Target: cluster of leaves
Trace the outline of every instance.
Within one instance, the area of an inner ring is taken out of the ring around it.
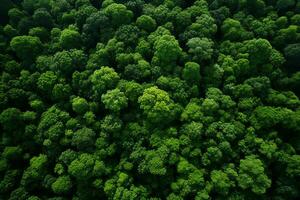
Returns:
[[[268,199],[283,200],[300,198],[300,75],[300,2],[295,0],[123,0],[6,0],[1,4],[0,47],[0,67],[1,71],[0,96],[0,199],[19,200],[68,200],[110,199],[115,200],[160,200],[208,199],[251,200]]]

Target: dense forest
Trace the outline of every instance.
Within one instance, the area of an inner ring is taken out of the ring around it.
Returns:
[[[273,200],[296,200],[300,198],[300,0],[87,0],[0,0],[0,200],[90,200],[97,199],[120,200]]]

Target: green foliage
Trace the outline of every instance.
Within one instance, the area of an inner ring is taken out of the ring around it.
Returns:
[[[36,27],[29,30],[29,35],[34,37],[38,37],[41,41],[45,41],[48,40],[49,36],[49,33],[46,28],[42,27]]]
[[[71,175],[77,179],[82,181],[85,180],[87,181],[90,177],[92,177],[93,168],[95,163],[94,157],[92,155],[85,153],[83,153],[76,159],[72,161],[68,167],[68,171],[70,174]]]
[[[192,62],[187,62],[184,67],[182,74],[183,79],[187,81],[190,84],[194,84],[199,85],[200,83],[201,78],[200,69],[200,65],[198,63]]]
[[[149,32],[154,31],[156,27],[156,21],[152,18],[151,17],[146,15],[141,15],[143,16],[138,17],[136,21],[137,26],[141,29],[143,29]]]
[[[285,118],[288,113],[288,110],[286,110],[286,111],[279,108],[267,107],[258,107],[253,111],[252,122],[253,126],[259,128],[263,127],[267,128],[272,127],[279,123]]]
[[[34,189],[36,187],[40,187],[39,183],[40,184],[46,174],[48,157],[46,155],[40,154],[39,156],[33,157],[30,160],[30,164],[28,168],[24,171],[21,181],[21,185],[25,187],[30,188],[30,187]]]
[[[77,149],[81,150],[85,150],[93,147],[95,136],[95,134],[93,130],[88,128],[82,128],[73,133],[72,139],[71,141],[72,145],[77,147]]]
[[[245,30],[241,24],[240,21],[234,19],[228,18],[225,20],[224,20],[223,24],[221,27],[222,33],[224,34],[224,38],[227,39],[234,41],[239,41],[244,40],[250,38],[251,38],[251,33],[245,31]]]
[[[62,84],[57,84],[55,85],[54,86],[52,91],[53,99],[54,99],[58,101],[62,101],[68,99],[71,94],[71,88],[67,83],[66,85]]]
[[[266,189],[268,189],[271,185],[271,181],[264,173],[264,167],[262,162],[258,159],[257,159],[253,156],[249,156],[244,159],[240,161],[239,171],[238,182],[239,186],[244,189],[250,188],[253,192],[257,194],[261,194],[265,193]]]
[[[289,0],[285,1],[281,0],[278,0],[276,4],[276,7],[280,10],[288,10],[286,9],[291,8],[295,5],[295,1],[293,0]]]
[[[48,91],[52,91],[52,90],[54,86],[57,82],[58,77],[56,76],[54,72],[50,71],[48,71],[40,75],[40,77],[38,79],[37,85],[40,90],[41,88],[41,90],[46,92]]]
[[[59,40],[59,42],[62,48],[66,49],[79,48],[81,45],[81,41],[80,32],[79,34],[76,30],[68,29],[64,29],[61,33]]]
[[[300,74],[299,70],[300,46],[300,2],[295,0],[153,0],[1,0],[0,7],[0,199],[19,200],[86,200],[97,199],[120,200],[212,200],[265,200],[293,200],[300,199],[300,133]]]
[[[53,24],[53,20],[51,14],[47,11],[43,9],[37,9],[34,13],[32,17],[33,17],[33,20],[36,25],[39,26],[47,28],[52,28]]]
[[[137,41],[139,37],[138,36],[139,30],[136,26],[130,25],[122,25],[116,32],[116,39],[119,41],[121,41],[128,45],[132,45],[136,44]]]
[[[10,45],[13,51],[15,51],[18,57],[23,60],[32,60],[39,54],[42,49],[42,44],[39,38],[30,36],[16,36],[11,40]]]
[[[292,44],[288,45],[284,50],[284,53],[288,63],[290,65],[293,67],[297,67],[298,69],[298,63],[297,61],[300,55],[300,43],[296,43],[298,44]]]
[[[206,38],[200,38],[196,37],[198,38],[191,38],[187,43],[188,48],[189,46],[189,50],[188,52],[193,56],[192,60],[200,62],[199,61],[207,60],[211,59],[213,52],[213,42]]]
[[[294,177],[299,177],[300,175],[300,169],[299,167],[300,159],[299,155],[293,155],[293,157],[292,155],[290,159],[289,157],[287,168],[287,173],[288,175],[293,177],[296,176]]]
[[[215,22],[214,18],[207,14],[202,14],[201,16],[197,15],[196,21],[189,26],[187,28],[183,34],[184,39],[187,40],[196,37],[200,37],[200,38],[204,37],[211,38],[217,31],[217,26],[215,23]],[[198,8],[194,7],[196,8],[194,9],[200,9]]]
[[[219,170],[215,170],[211,172],[211,178],[213,187],[215,191],[221,194],[226,195],[228,194],[230,187],[234,186],[234,182],[230,180],[227,174]]]
[[[109,5],[104,9],[105,14],[110,18],[112,23],[115,27],[119,26],[123,24],[127,24],[130,23],[133,17],[133,15],[132,11],[126,9],[128,8],[122,4],[113,3]]]
[[[82,69],[84,65],[85,65],[87,60],[86,56],[82,50],[77,50],[73,49],[69,51],[63,51],[55,53],[52,59],[53,64],[49,67],[54,71],[56,71],[60,73],[68,76],[76,70],[78,70]]]
[[[101,98],[103,103],[104,103],[105,107],[106,108],[114,112],[118,112],[119,111],[123,108],[127,107],[127,100],[128,100],[124,93],[122,92],[118,89],[114,89],[114,90],[107,91],[107,93],[103,94]]]
[[[77,97],[73,99],[72,102],[72,107],[75,112],[79,114],[83,114],[88,111],[89,107],[88,102],[83,98]]]
[[[0,121],[4,129],[8,129],[8,130],[17,128],[14,126],[20,124],[22,120],[21,115],[21,111],[19,109],[15,108],[8,108],[4,110],[3,110],[0,116]]]
[[[268,40],[262,39],[254,39],[247,42],[245,47],[246,49],[246,51],[249,55],[249,59],[252,64],[253,62],[253,65],[259,65],[267,63],[269,61],[272,51],[272,47]]]
[[[96,94],[102,94],[106,92],[107,90],[112,89],[116,86],[120,78],[118,74],[112,68],[108,67],[101,67],[101,69],[97,70],[95,70],[93,74],[90,77],[91,82],[93,85],[93,89]]]
[[[53,183],[51,187],[54,193],[59,194],[67,193],[72,187],[72,183],[70,177],[68,176],[62,176],[58,177],[54,183]]]
[[[180,109],[170,98],[167,92],[163,91],[156,87],[151,87],[146,89],[145,89],[143,94],[138,100],[140,104],[140,108],[142,109],[149,120],[150,121],[154,123],[166,123],[175,119]]]
[[[170,65],[174,63],[176,63],[177,59],[180,57],[182,49],[180,47],[178,42],[175,38],[174,36],[167,35],[163,35],[157,39],[154,44],[155,53],[154,54],[154,58],[157,58],[159,63],[163,68],[165,64],[166,65]]]

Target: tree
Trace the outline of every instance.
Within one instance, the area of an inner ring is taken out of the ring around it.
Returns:
[[[4,110],[3,110],[0,116],[0,121],[5,130],[13,130],[17,127],[14,125],[20,125],[21,121],[22,123],[21,111],[19,109],[15,108],[8,108]]]
[[[103,41],[101,40],[108,38],[107,34],[108,35],[110,31],[110,27],[109,18],[105,15],[104,11],[99,11],[97,12],[93,12],[86,20],[85,24],[83,25],[82,32],[83,43],[87,45],[87,47],[93,47],[99,40]],[[100,32],[101,34],[98,33]]]
[[[130,64],[126,66],[125,65],[124,75],[130,79],[132,79],[138,81],[142,81],[150,77],[152,69],[150,63],[144,60],[140,60],[136,63],[138,64]]]
[[[72,183],[70,177],[68,176],[61,176],[57,178],[55,182],[53,182],[52,186],[51,186],[54,193],[59,194],[61,194],[68,193],[72,187]]]
[[[300,43],[295,43],[297,44],[289,44],[284,50],[285,57],[287,61],[287,64],[291,66],[292,67],[298,67],[298,64],[297,59],[299,58],[300,54]]]
[[[192,62],[187,62],[184,67],[182,74],[183,79],[187,81],[189,85],[190,84],[193,85],[191,84],[199,85],[200,83],[201,78],[200,69],[200,65],[198,63]]]
[[[154,42],[154,47],[155,51],[154,56],[155,57],[157,58],[159,63],[161,66],[175,64],[177,60],[181,55],[182,50],[174,36],[168,35],[164,35],[160,37],[159,37],[155,43]]]
[[[22,176],[21,183],[22,186],[27,188],[34,189],[36,188],[37,190],[41,185],[41,183],[43,179],[46,174],[47,170],[48,158],[46,155],[42,154],[41,154],[38,156],[32,157],[30,160],[30,165],[24,172]]]
[[[77,26],[77,27],[81,29],[86,20],[91,14],[92,13],[96,12],[98,10],[93,6],[89,5],[89,3],[86,3],[88,4],[78,7],[76,12],[74,12],[74,16],[75,22]]]
[[[143,94],[138,100],[140,107],[144,112],[148,119],[150,121],[154,123],[163,123],[161,122],[167,123],[170,121],[174,120],[177,116],[180,110],[180,109],[170,98],[167,92],[161,90],[155,86],[145,89]]]
[[[4,34],[10,37],[11,38],[12,38],[18,35],[18,31],[10,25],[6,25],[3,29]]]
[[[113,200],[181,200],[190,199],[201,200],[220,199],[237,200],[272,199],[276,200],[299,199],[300,193],[300,99],[300,70],[298,73],[300,53],[300,0],[125,0],[0,0],[0,199],[19,200],[70,200],[104,199]]]
[[[195,37],[201,37],[199,38],[205,37],[210,38],[216,33],[217,29],[217,25],[215,24],[215,20],[210,15],[206,14],[202,14],[202,15],[196,18],[196,22],[192,23],[186,30],[182,35],[183,39],[187,41],[188,40]]]
[[[58,101],[62,101],[66,100],[70,97],[72,90],[70,86],[71,85],[65,84],[55,84],[52,91],[52,95],[53,99]]]
[[[251,28],[255,34],[257,36],[263,38],[273,37],[274,35],[274,29],[276,28],[276,24],[274,20],[270,18],[266,18],[261,21],[259,20],[255,20],[251,22]]]
[[[287,27],[286,26],[278,31],[275,38],[274,39],[274,45],[280,48],[283,48],[288,44],[298,43],[300,41],[297,38],[299,37],[299,33],[297,31],[297,26],[295,25],[291,25]],[[292,42],[295,41],[297,42]]]
[[[6,146],[2,154],[3,157],[10,161],[17,161],[19,160],[20,162],[22,155],[22,149],[18,146]]]
[[[191,94],[191,90],[185,81],[181,80],[181,79],[176,77],[176,78],[162,76],[157,79],[156,84],[162,89],[168,92],[171,98],[176,102],[182,103],[185,104],[188,100],[188,99]]]
[[[89,109],[89,105],[87,101],[86,100],[86,99],[79,97],[77,97],[73,99],[72,102],[72,107],[75,112],[79,114],[83,114],[87,112]]]
[[[213,99],[207,98],[203,101],[201,109],[205,114],[211,115],[214,115],[219,108],[219,104]]]
[[[160,24],[161,25],[167,23],[169,21],[171,14],[171,10],[165,5],[162,4],[154,7],[150,7],[150,5],[146,10],[145,14],[148,15],[149,15],[156,20],[156,22]]]
[[[272,47],[268,40],[262,39],[255,39],[247,41],[245,47],[247,53],[249,53],[249,59],[251,64],[256,65],[260,65],[268,63],[270,61],[270,57],[272,52]]]
[[[141,16],[137,18],[136,23],[139,28],[147,31],[150,32],[154,31],[157,25],[155,20],[151,17],[147,15],[141,15]]]
[[[88,70],[82,72],[76,71],[72,74],[72,88],[77,88],[78,92],[77,93],[78,95],[87,97],[92,95],[91,84],[90,78],[89,80],[90,74]]]
[[[68,167],[68,172],[75,178],[80,181],[88,181],[93,175],[93,169],[95,162],[93,155],[85,153],[83,153],[79,155],[79,157],[72,161]]]
[[[245,7],[249,12],[255,14],[253,15],[259,16],[263,15],[265,13],[265,9],[266,5],[264,1],[260,0],[246,0],[241,3],[241,7]]]
[[[49,32],[47,31],[48,30],[42,27],[34,27],[36,28],[31,28],[29,31],[29,35],[35,37],[37,37],[43,42],[47,41],[49,37]]]
[[[222,172],[224,171],[217,170],[213,170],[211,173],[211,179],[213,187],[216,192],[221,194],[223,195],[227,195],[229,191],[230,188],[234,186],[234,182],[230,180],[226,173]]]
[[[196,37],[198,38],[191,38],[187,43],[188,48],[189,46],[189,50],[188,52],[193,55],[193,60],[196,61],[200,61],[207,60],[211,59],[213,52],[213,47],[214,43],[210,40],[207,38],[200,38]]]
[[[191,121],[193,122],[188,123],[183,125],[181,131],[182,133],[187,135],[188,136],[190,137],[188,138],[194,139],[198,139],[202,138],[203,132],[203,124],[199,122]]]
[[[53,70],[53,71],[61,73],[68,76],[72,74],[75,70],[79,70],[83,68],[87,61],[87,57],[86,56],[82,50],[72,49],[73,50],[65,51],[60,51],[54,54],[52,62],[54,63],[49,68]]]
[[[0,183],[0,191],[3,195],[3,193],[8,193],[13,190],[16,186],[16,181],[15,181],[20,175],[20,171],[16,170],[7,170],[1,182]]]
[[[99,66],[105,66],[109,64],[110,60],[110,54],[108,50],[106,48],[102,47],[100,48],[98,48],[97,51],[91,54],[89,59],[87,63],[87,68],[95,70],[99,68]]]
[[[140,39],[139,42],[136,47],[136,52],[140,54],[141,55],[146,58],[150,58],[152,54],[151,47],[150,43],[143,39]]]
[[[195,195],[197,191],[199,188],[203,188],[205,184],[205,183],[202,170],[198,169],[192,164],[183,158],[180,158],[180,159],[177,165],[177,171],[179,175],[179,176],[176,181],[171,184],[171,188],[174,193],[183,198],[187,197],[190,193],[191,194]]]
[[[223,24],[221,28],[223,34],[225,39],[228,39],[234,41],[239,41],[251,38],[251,33],[248,32],[244,29],[239,21],[234,19],[228,18],[223,22]]]
[[[10,45],[13,51],[15,51],[18,57],[23,60],[26,61],[33,61],[37,55],[41,52],[42,46],[42,44],[39,38],[38,37],[26,36],[16,36],[11,40]]]
[[[300,20],[300,14],[295,14],[292,18],[291,16],[291,20],[292,24],[298,24],[299,26]]]
[[[195,99],[192,99],[186,106],[181,115],[181,120],[184,121],[200,121],[203,116],[203,114],[201,110],[201,103]]]
[[[122,130],[121,129],[123,124],[123,121],[122,123],[121,119],[114,115],[106,115],[101,121],[101,130],[105,132],[106,133],[117,133]]]
[[[284,11],[288,9],[288,8],[292,8],[295,4],[295,1],[293,0],[284,1],[282,0],[278,0],[276,4],[276,6],[280,11]]]
[[[241,160],[240,163],[239,170],[238,183],[241,188],[245,189],[249,188],[250,189],[256,194],[262,194],[266,193],[266,191],[271,185],[271,181],[266,175],[264,172],[264,167],[262,161],[258,159],[255,156],[251,155],[250,156],[246,156],[246,158]]]
[[[55,144],[59,142],[59,141],[64,135],[65,128],[65,124],[69,119],[70,117],[68,113],[61,110],[54,106],[53,106],[49,108],[49,109],[42,113],[40,121],[37,128],[37,132],[38,134],[34,138],[37,143],[47,146],[47,144],[52,151],[52,154],[58,148],[58,144],[55,149]]]
[[[92,149],[92,148],[94,144],[95,135],[96,135],[92,129],[86,128],[82,128],[73,133],[72,140],[71,142],[73,146],[76,146],[78,150],[85,150]]]
[[[223,158],[223,154],[221,150],[217,147],[211,146],[212,147],[208,147],[206,151],[203,155],[202,160],[202,164],[205,166],[210,166],[218,163],[221,162],[222,158]]]
[[[58,78],[52,71],[48,71],[40,75],[40,77],[38,79],[37,85],[39,89],[40,89],[45,92],[49,91],[53,91],[52,90],[54,86],[57,82]]]
[[[125,45],[130,45],[128,46],[135,45],[137,43],[139,36],[139,34],[137,34],[141,31],[138,28],[138,27],[131,25],[123,25],[119,27],[119,28],[116,32],[116,39],[125,43]]]
[[[124,81],[124,80],[119,82],[118,87],[120,90],[120,91],[124,92],[125,95],[131,103],[136,104],[139,96],[141,96],[143,92],[143,86],[133,81]]]
[[[33,17],[33,20],[36,26],[44,27],[48,29],[52,28],[53,26],[53,19],[50,13],[47,11],[43,9],[39,9],[35,11],[32,17]]]
[[[26,16],[24,12],[21,12],[23,11],[17,8],[12,8],[10,9],[9,9],[7,14],[8,14],[10,24],[15,27],[17,26],[19,21],[24,17]]]
[[[300,156],[298,155],[294,155],[290,157],[288,161],[287,168],[286,170],[288,175],[291,177],[299,177],[300,175],[300,170],[299,166],[300,160]]]
[[[79,153],[70,149],[66,149],[68,150],[63,151],[58,158],[59,162],[64,164],[67,165],[68,165],[77,158],[78,154]]]
[[[133,17],[133,15],[132,11],[126,9],[128,8],[122,4],[113,3],[109,5],[104,9],[105,13],[112,21],[113,26],[117,27],[123,24],[127,24],[130,23]]]
[[[29,195],[29,194],[25,189],[24,187],[20,187],[16,189],[11,192],[9,199],[14,200],[24,200],[28,199]]]
[[[62,48],[66,49],[79,48],[81,45],[81,37],[79,32],[75,30],[70,29],[68,28],[69,29],[64,29],[61,33],[59,40],[59,42],[62,47]]]
[[[186,10],[184,10],[178,13],[177,14],[175,20],[176,27],[178,31],[179,32],[185,31],[183,30],[188,26],[192,24],[192,20],[191,13]]]
[[[269,107],[264,106],[260,106],[255,109],[252,116],[251,117],[251,122],[254,127],[261,128],[269,128],[274,126],[282,122],[283,118],[284,119],[288,113],[285,112],[279,108]]]
[[[127,107],[127,102],[128,100],[124,93],[122,92],[118,89],[112,89],[114,90],[110,90],[106,93],[102,95],[101,99],[105,106],[105,108],[110,110],[114,112],[118,112],[122,109],[126,107]]]
[[[101,69],[95,70],[93,74],[90,76],[90,80],[93,85],[93,89],[96,95],[100,95],[100,96],[107,91],[107,90],[112,89],[116,86],[120,78],[118,74],[115,71],[115,70],[109,67],[103,66],[105,67],[101,67]]]

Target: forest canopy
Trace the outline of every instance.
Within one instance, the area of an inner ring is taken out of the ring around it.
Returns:
[[[97,199],[120,200],[259,200],[296,200],[300,198],[300,0],[81,0],[0,0],[0,200],[88,200]]]

